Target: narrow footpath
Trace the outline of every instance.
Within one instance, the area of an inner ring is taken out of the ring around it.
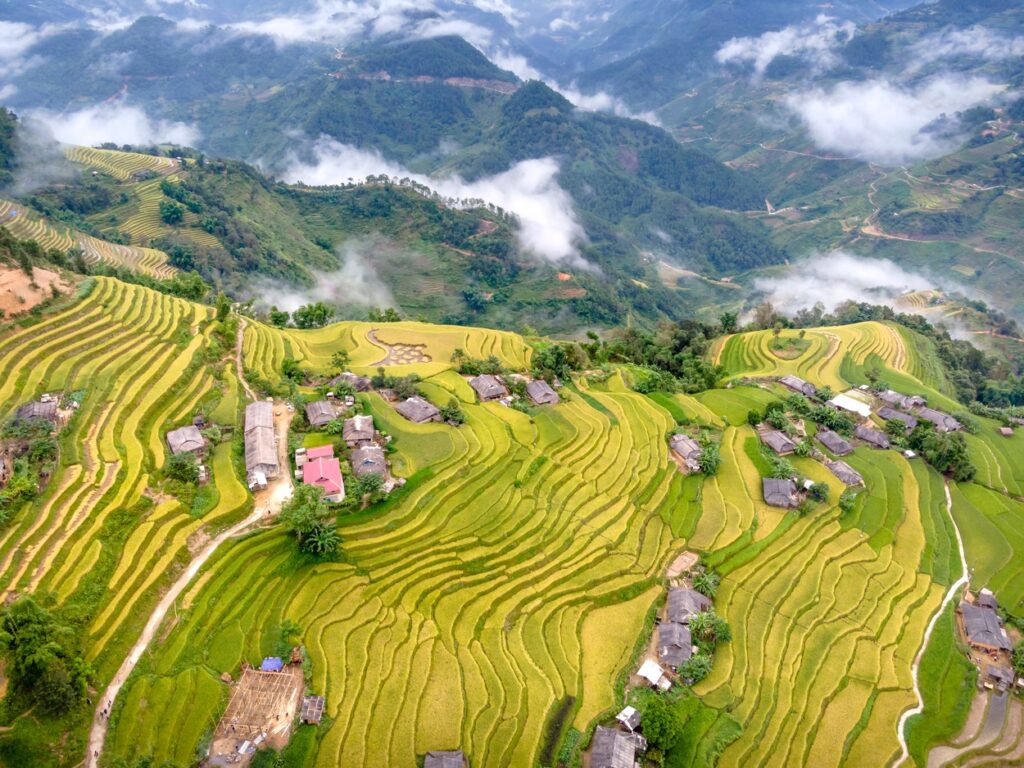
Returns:
[[[909,752],[905,732],[906,724],[909,719],[923,711],[924,705],[919,682],[919,669],[922,658],[938,620],[959,590],[969,583],[969,574],[962,537],[952,512],[952,504],[948,479],[944,485],[947,511],[957,539],[962,571],[962,575],[948,590],[941,604],[927,626],[920,648],[912,664],[912,675],[914,692],[918,702],[916,706],[904,712],[899,721],[897,728],[897,734],[901,747],[901,754],[893,764],[892,768],[898,768],[908,760]]]
[[[246,518],[220,533],[198,552],[155,607],[138,639],[103,693],[98,699],[88,742],[85,768],[98,768],[109,724],[109,716],[119,692],[153,639],[170,609],[207,561],[224,542],[249,530],[278,513],[293,491],[292,475],[288,470],[288,435],[292,415],[283,402],[276,402],[275,407],[275,429],[282,469],[280,476],[269,483],[267,488],[256,495],[254,511]],[[242,356],[242,338],[245,326],[245,320],[239,316],[239,327],[236,345],[235,361],[240,381],[251,401],[258,399],[243,377]]]

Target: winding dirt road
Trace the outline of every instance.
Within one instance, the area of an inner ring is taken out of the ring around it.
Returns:
[[[901,755],[893,764],[892,768],[898,768],[909,759],[909,751],[905,734],[906,723],[913,716],[922,712],[924,705],[919,683],[919,666],[933,631],[940,617],[959,590],[969,583],[969,574],[963,542],[960,532],[952,513],[952,504],[948,480],[945,485],[946,508],[957,539],[962,571],[962,575],[948,590],[942,602],[927,626],[920,648],[913,661],[912,672],[914,692],[918,702],[916,706],[904,712],[899,721],[897,728],[897,734],[901,747]]]
[[[292,493],[293,485],[288,460],[288,434],[292,414],[280,400],[275,405],[275,427],[282,470],[279,477],[271,481],[266,489],[256,494],[254,511],[246,518],[220,533],[198,552],[155,607],[138,639],[103,693],[98,700],[89,737],[85,768],[98,768],[99,758],[102,753],[109,723],[109,715],[119,692],[153,639],[170,609],[206,562],[224,542],[245,532],[277,514]],[[244,319],[240,318],[236,348],[236,365],[240,381],[251,400],[256,400],[255,394],[245,381],[242,369],[242,337],[245,326]]]

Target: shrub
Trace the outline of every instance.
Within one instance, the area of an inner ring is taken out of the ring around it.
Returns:
[[[719,445],[711,439],[707,432],[702,432],[700,438],[701,454],[699,460],[700,469],[703,474],[707,476],[712,476],[716,474],[721,464],[721,458]]]
[[[809,497],[819,503],[827,503],[830,496],[830,490],[828,484],[821,482],[817,482],[812,484],[808,490]]]
[[[167,463],[166,472],[167,477],[184,483],[195,484],[199,482],[199,467],[195,456],[191,453],[186,452],[171,456]]]

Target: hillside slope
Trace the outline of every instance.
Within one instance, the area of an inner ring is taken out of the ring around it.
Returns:
[[[724,576],[715,605],[732,626],[732,641],[720,646],[673,760],[680,765],[860,765],[897,754],[896,719],[914,701],[909,669],[944,587],[958,577],[954,538],[939,475],[922,463],[859,446],[849,460],[868,484],[849,513],[837,508],[841,486],[817,461],[795,458],[798,473],[828,484],[832,499],[803,516],[763,505],[760,484],[765,467],[746,413],[786,394],[770,381],[685,395],[644,396],[628,388],[629,372],[617,369],[603,384],[580,377],[562,391],[564,403],[526,412],[478,402],[448,361],[455,347],[521,369],[530,354],[517,334],[413,324],[338,323],[316,331],[278,330],[250,321],[244,337],[244,363],[260,376],[275,375],[287,355],[316,368],[344,349],[358,370],[373,371],[386,345],[412,345],[431,361],[404,365],[389,372],[422,374],[422,392],[436,403],[457,399],[468,419],[463,427],[408,424],[375,392],[359,394],[359,403],[392,438],[392,471],[409,482],[392,500],[367,512],[338,518],[344,556],[334,563],[300,558],[287,533],[277,524],[225,545],[199,574],[115,703],[107,745],[109,758],[186,764],[225,704],[219,674],[278,651],[286,621],[310,655],[313,689],[327,693],[328,725],[299,732],[309,764],[409,763],[428,750],[461,746],[476,764],[519,766],[556,751],[569,723],[583,732],[617,712],[623,675],[651,627],[644,619],[661,598],[663,569],[683,548],[697,551]],[[235,425],[243,398],[221,327],[206,308],[101,277],[84,298],[0,335],[0,360],[6,360],[5,413],[41,392],[76,392],[82,404],[61,440],[62,451],[43,495],[17,510],[0,540],[0,573],[8,591],[51,590],[57,611],[77,629],[99,686],[109,679],[165,584],[197,538],[244,517],[249,503],[228,439],[213,448],[211,485],[186,503],[164,481],[164,432],[202,411],[214,424]],[[966,536],[969,565],[1016,616],[1023,608],[1016,569],[1024,542],[1011,530],[1024,511],[1011,497],[1024,487],[1024,468],[1011,454],[1023,435],[1006,440],[984,418],[968,446],[980,469],[977,482],[951,485],[954,517],[963,531],[1006,530],[1005,546],[993,552],[982,534]],[[910,336],[877,322],[819,331],[822,342],[782,365],[817,384],[854,385],[873,367],[902,389],[924,392],[938,407],[954,407],[930,382]],[[55,721],[28,712],[0,736],[0,754],[41,766],[71,766],[80,762],[85,714]],[[723,463],[718,477],[683,476],[669,458],[665,437],[681,418],[704,425],[720,441]],[[734,336],[717,348],[734,376],[773,377],[761,334]],[[961,667],[942,667],[955,649],[944,645],[934,677],[924,676],[925,718],[942,718],[935,739],[961,725],[933,686],[958,684]],[[549,728],[551,714],[566,708],[558,727]]]

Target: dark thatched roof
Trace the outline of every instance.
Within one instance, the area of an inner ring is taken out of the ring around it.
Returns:
[[[464,753],[460,750],[454,750],[452,751],[432,751],[427,753],[424,762],[424,768],[464,768],[466,764]]]
[[[879,430],[863,426],[857,426],[855,432],[856,437],[878,448],[888,449],[890,446],[890,441],[887,435]]]
[[[830,451],[834,454],[839,456],[843,456],[847,455],[853,451],[853,447],[844,438],[834,431],[823,429],[816,434],[816,439]]]
[[[470,386],[475,390],[481,401],[485,401],[497,399],[508,395],[508,391],[504,384],[494,375],[486,374],[481,374],[469,380]]]
[[[189,425],[167,432],[166,439],[171,451],[175,455],[188,452],[198,452],[203,450],[205,446],[205,441],[199,429],[194,425]]]
[[[786,435],[782,432],[777,430],[769,430],[760,434],[761,441],[779,455],[786,455],[794,452],[796,448],[795,443]]]
[[[792,480],[775,478],[763,478],[763,491],[764,501],[770,506],[784,508],[792,508],[797,506],[797,501],[795,496],[796,490],[795,484]]]
[[[620,731],[598,726],[592,739],[591,758],[591,768],[634,768],[635,756],[635,741],[628,735]]]
[[[1004,650],[1010,650],[1011,644],[997,614],[990,609],[962,602],[959,607],[963,620],[966,633],[971,643]]]
[[[829,461],[824,465],[840,480],[846,485],[851,486],[862,485],[864,482],[862,476],[848,464],[842,461]]]
[[[710,598],[695,590],[681,587],[670,590],[667,599],[667,617],[670,622],[682,624],[688,623],[691,616],[708,610],[712,604]]]
[[[396,411],[412,422],[417,423],[423,423],[429,421],[440,421],[440,412],[438,408],[428,401],[418,395],[407,399],[395,406]]]
[[[677,668],[687,661],[692,655],[692,640],[689,628],[683,624],[672,622],[663,622],[658,629],[658,642],[659,658],[662,663],[673,668]]]
[[[527,383],[526,388],[527,394],[534,403],[538,405],[547,404],[556,404],[560,402],[560,397],[548,383],[542,379],[538,379]]]
[[[312,426],[317,427],[323,427],[332,421],[336,418],[336,414],[332,405],[328,400],[321,400],[309,403],[305,407],[305,412],[307,419]]]

